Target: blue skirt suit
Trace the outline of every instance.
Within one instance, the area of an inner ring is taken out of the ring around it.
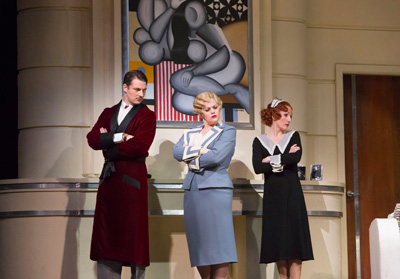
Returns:
[[[189,169],[183,184],[185,190],[184,203],[184,218],[186,234],[190,256],[191,266],[213,265],[223,263],[237,262],[237,258],[233,224],[232,211],[233,186],[227,170],[234,152],[236,139],[236,128],[225,124],[218,124],[202,137],[199,135],[202,125],[189,128],[180,139],[173,149],[174,158],[180,161],[185,161],[188,165]],[[202,155],[198,155],[201,146],[207,147],[210,151]]]

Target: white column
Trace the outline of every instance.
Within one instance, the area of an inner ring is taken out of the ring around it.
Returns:
[[[297,130],[301,132],[307,132],[307,100],[307,83],[306,60],[306,0],[300,0],[298,1],[272,1],[272,63],[273,85],[273,97],[278,97],[290,102],[294,110],[294,117],[291,129]]]
[[[39,0],[35,1],[27,0],[18,0],[18,84],[19,170],[19,178],[70,177],[81,177],[86,162],[82,158],[86,148],[85,136],[89,129],[90,111],[88,111],[91,93],[92,67],[91,0],[55,0],[51,1]]]

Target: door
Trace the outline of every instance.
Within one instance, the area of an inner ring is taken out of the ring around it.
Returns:
[[[400,201],[400,77],[386,76],[344,75],[344,103],[345,135],[345,157],[346,185],[348,194],[346,203],[347,211],[347,224],[349,279],[358,278],[367,279],[371,278],[369,247],[369,227],[374,218],[386,218],[388,214],[392,213],[396,204]]]

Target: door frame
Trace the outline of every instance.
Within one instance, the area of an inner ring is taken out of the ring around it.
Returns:
[[[335,71],[336,103],[337,138],[338,166],[337,165],[338,175],[338,181],[345,183],[346,179],[345,168],[345,153],[344,130],[344,120],[343,75],[345,74],[368,75],[400,76],[400,66],[384,65],[351,64],[335,64]],[[347,233],[347,221],[346,200],[347,196],[343,195],[342,201],[343,207],[343,218],[341,220],[341,226],[342,230],[341,234],[342,242],[342,275],[344,279],[348,277]]]

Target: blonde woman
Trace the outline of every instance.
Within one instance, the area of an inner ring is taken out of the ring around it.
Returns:
[[[188,166],[188,172],[183,184],[185,190],[184,203],[184,217],[186,233],[190,256],[191,266],[196,266],[202,279],[219,279],[226,278],[228,271],[229,263],[237,262],[237,258],[232,215],[233,186],[227,171],[229,164],[234,153],[236,138],[236,129],[231,126],[219,123],[221,116],[222,102],[218,96],[211,92],[204,92],[197,95],[193,104],[193,112],[200,115],[203,120],[203,124],[191,127],[186,130],[178,142],[173,148],[173,155],[176,160],[186,162]]]

